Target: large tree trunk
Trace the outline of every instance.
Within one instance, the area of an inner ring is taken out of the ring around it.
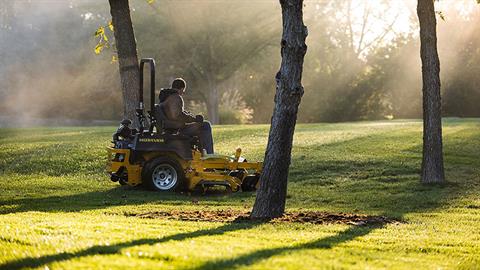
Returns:
[[[124,106],[124,117],[132,120],[136,123],[135,110],[138,105],[139,79],[139,68],[135,38],[131,19],[128,0],[109,0],[111,10],[112,22],[114,29],[114,33],[117,51],[118,51],[118,58]]]
[[[444,182],[444,171],[442,145],[441,101],[440,90],[440,63],[437,50],[436,23],[434,4],[434,0],[418,0],[417,10],[420,26],[421,52],[423,88],[422,87],[423,97],[423,119],[424,123],[423,138],[422,183],[440,183]]]
[[[303,0],[280,0],[282,10],[283,28],[283,32],[281,44],[281,50],[282,60],[280,69],[276,76],[276,85],[275,105],[270,128],[269,137],[265,158],[263,171],[260,180],[260,187],[257,193],[256,200],[251,214],[252,218],[273,218],[283,215],[285,208],[287,184],[294,130],[296,122],[298,108],[304,91],[301,83],[304,57],[307,49],[305,42],[307,34],[307,29],[303,22]]]

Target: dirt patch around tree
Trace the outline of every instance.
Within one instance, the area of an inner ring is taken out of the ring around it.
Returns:
[[[349,224],[358,226],[369,225],[376,225],[390,223],[400,223],[399,220],[394,219],[383,216],[376,216],[356,214],[338,213],[331,213],[315,211],[297,212],[287,212],[282,217],[266,220],[252,219],[250,216],[250,212],[245,212],[234,210],[204,210],[200,211],[161,211],[141,213],[125,213],[125,216],[153,219],[162,218],[160,219],[166,219],[188,221],[224,222],[241,222],[258,221],[276,223],[299,223],[322,224],[332,223],[341,224]]]

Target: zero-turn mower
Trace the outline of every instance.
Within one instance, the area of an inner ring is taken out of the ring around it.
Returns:
[[[138,129],[130,128],[131,120],[123,120],[118,130],[113,136],[113,146],[108,148],[108,159],[107,170],[112,181],[118,182],[122,185],[137,186],[141,184],[155,191],[175,191],[186,190],[191,191],[198,190],[203,192],[208,188],[214,186],[223,186],[230,191],[254,191],[258,185],[259,176],[262,169],[262,162],[247,162],[241,155],[241,148],[237,149],[234,156],[228,156],[213,154],[206,154],[199,147],[199,137],[183,135],[176,130],[169,129],[169,121],[166,117],[160,104],[155,104],[155,61],[150,58],[140,60],[140,88],[138,108],[135,110],[139,125]],[[149,63],[150,71],[150,109],[145,117],[144,111],[143,90],[143,72],[145,63]]]

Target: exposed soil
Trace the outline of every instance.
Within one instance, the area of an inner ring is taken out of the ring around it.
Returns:
[[[250,212],[245,212],[233,210],[203,210],[201,211],[164,211],[140,213],[125,213],[126,216],[132,216],[151,219],[160,218],[176,220],[195,221],[220,222],[235,222],[258,221],[266,221],[276,223],[284,222],[289,223],[303,223],[320,224],[331,223],[350,224],[359,226],[364,225],[375,225],[389,223],[397,223],[400,221],[382,216],[373,216],[356,214],[336,213],[330,213],[314,211],[298,212],[290,212],[286,213],[281,217],[269,220],[259,220],[250,218]]]

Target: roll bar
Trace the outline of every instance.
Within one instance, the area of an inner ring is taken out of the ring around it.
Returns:
[[[148,63],[150,68],[150,111],[152,112],[154,111],[155,99],[155,60],[152,58],[143,58],[140,62],[140,68],[139,85],[140,83],[139,92],[139,109],[143,110],[144,108],[143,90],[144,74],[144,67],[145,63]]]

